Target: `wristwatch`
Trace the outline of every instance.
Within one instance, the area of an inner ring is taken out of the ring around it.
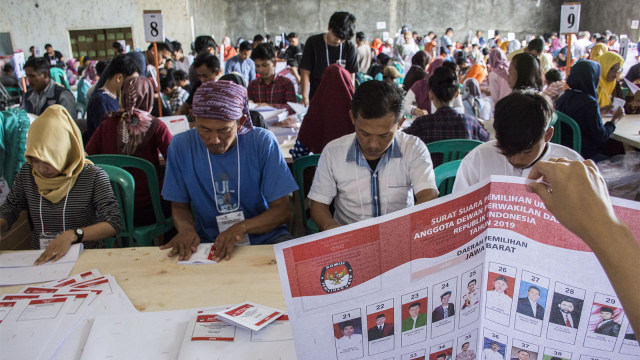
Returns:
[[[74,244],[81,243],[84,235],[84,230],[83,232],[82,228],[76,228],[75,230],[74,228],[74,233],[77,238],[77,240],[72,243],[72,245]]]

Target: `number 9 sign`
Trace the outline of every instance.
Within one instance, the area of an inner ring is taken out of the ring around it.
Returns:
[[[144,10],[143,15],[145,35],[145,42],[164,42],[164,32],[161,11],[159,10]]]
[[[561,11],[560,32],[562,34],[578,33],[579,29],[580,11],[581,5],[577,3],[572,3],[568,4],[562,5]]]

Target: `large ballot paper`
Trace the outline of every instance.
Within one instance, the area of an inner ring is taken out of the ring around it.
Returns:
[[[585,243],[559,224],[536,195],[526,192],[523,178],[493,177],[461,194],[452,195],[392,214],[276,245],[276,255],[298,359],[431,359],[513,359],[528,355],[529,359],[599,360],[610,359],[639,359],[640,348],[618,299],[600,264]],[[636,239],[640,239],[640,203],[613,198],[615,211],[630,227]]]

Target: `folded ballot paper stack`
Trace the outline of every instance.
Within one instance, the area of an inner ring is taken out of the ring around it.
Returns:
[[[288,316],[276,310],[279,315],[270,316],[274,312],[268,311],[266,325],[258,331],[251,330],[242,326],[237,326],[223,320],[219,313],[231,311],[238,307],[221,306],[195,309],[155,312],[141,312],[97,317],[84,347],[81,359],[85,360],[104,359],[152,359],[156,360],[229,359],[295,359],[295,353]],[[263,310],[267,311],[267,307],[257,306]],[[244,311],[256,315],[257,312]]]
[[[104,275],[95,269],[80,274],[35,286],[27,286],[18,293],[0,296],[0,353],[0,359],[79,359],[95,318],[100,315],[130,313],[137,313],[136,309],[112,276]]]

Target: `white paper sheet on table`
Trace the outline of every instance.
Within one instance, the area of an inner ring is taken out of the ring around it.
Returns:
[[[287,105],[296,112],[296,114],[300,115],[304,115],[307,113],[308,109],[308,107],[301,104],[296,103],[292,102],[287,102]]]
[[[241,359],[245,360],[258,359],[264,360],[271,359],[292,359],[296,358],[288,315],[282,316],[265,328],[258,332],[235,326],[222,322],[213,322],[209,324],[209,329],[198,324],[199,316],[206,314],[213,316],[215,312],[198,314],[192,317],[186,328],[180,349],[179,360],[211,359],[214,353],[218,359]],[[219,338],[211,337],[203,339],[193,335],[203,334],[203,330],[209,330],[212,334],[221,335]],[[231,336],[232,340],[227,339]]]
[[[102,359],[138,359],[173,360],[177,359],[185,329],[190,319],[199,311],[215,312],[226,307],[219,308],[191,309],[157,312],[149,312],[132,314],[108,315],[96,317],[85,345],[81,359],[97,360]]]
[[[176,135],[189,130],[189,126],[187,117],[183,115],[177,116],[167,116],[159,118],[168,128],[172,136],[176,136]]]
[[[189,260],[179,261],[177,265],[186,265],[209,264],[218,264],[213,258],[215,251],[215,247],[214,243],[202,243],[198,245],[196,252],[192,254]]]
[[[50,340],[57,334],[64,332],[61,325],[73,301],[72,298],[17,300],[0,325],[0,359],[38,359],[47,351]],[[50,355],[45,358],[50,359]]]
[[[0,286],[26,284],[56,280],[67,277],[70,273],[77,260],[79,255],[83,248],[81,243],[72,246],[65,256],[64,256],[55,263],[51,262],[37,266],[33,265],[36,260],[45,250],[34,250],[14,252],[0,254]]]
[[[258,106],[252,109],[252,110],[260,112],[260,114],[264,117],[265,121],[269,119],[273,118],[285,112],[287,110],[285,109],[279,109],[269,106]]]

